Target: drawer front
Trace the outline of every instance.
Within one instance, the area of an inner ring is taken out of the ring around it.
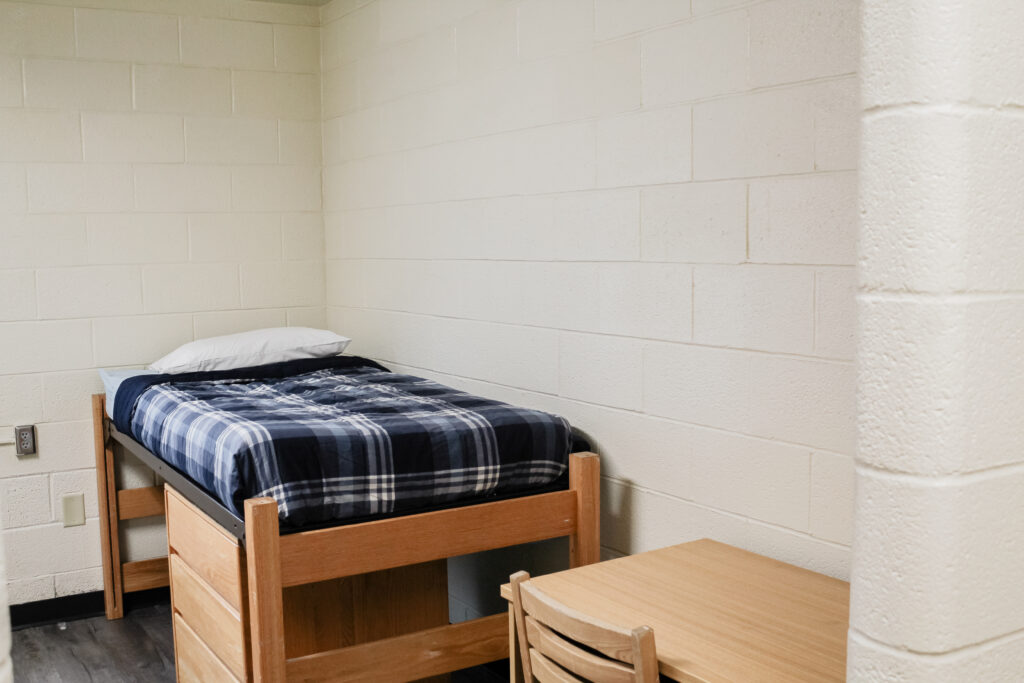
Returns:
[[[177,679],[179,683],[209,683],[215,681],[240,682],[238,678],[220,661],[179,614],[174,614],[174,625]]]
[[[176,554],[210,586],[238,611],[243,613],[246,600],[244,552],[235,538],[229,535],[168,485],[166,499],[168,544],[172,552]]]
[[[246,629],[239,613],[178,556],[172,552],[170,556],[171,586],[174,612],[184,619],[200,640],[239,678],[243,679],[247,677],[249,656]]]

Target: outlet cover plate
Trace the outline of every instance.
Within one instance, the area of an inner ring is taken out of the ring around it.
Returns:
[[[62,517],[64,527],[79,526],[85,524],[84,493],[77,493],[62,496]]]
[[[36,434],[34,425],[15,426],[15,436],[16,454],[20,456],[25,455],[31,455],[36,453]]]

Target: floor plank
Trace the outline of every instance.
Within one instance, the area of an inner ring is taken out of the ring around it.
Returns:
[[[170,605],[162,604],[132,609],[122,620],[108,621],[103,616],[64,623],[23,629],[12,633],[12,658],[16,680],[20,683],[172,683],[175,679]],[[507,665],[496,664],[457,672],[452,675],[452,683],[500,683],[507,680]]]

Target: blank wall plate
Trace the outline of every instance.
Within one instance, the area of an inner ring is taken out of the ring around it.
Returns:
[[[79,493],[62,496],[62,517],[64,527],[85,525],[84,494]]]

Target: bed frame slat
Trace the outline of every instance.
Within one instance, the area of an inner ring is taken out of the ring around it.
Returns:
[[[152,516],[161,516],[165,514],[163,486],[154,486],[141,488],[125,489],[117,492],[119,520],[127,520]]]
[[[373,680],[377,683],[398,682],[445,673],[451,670],[466,668],[508,657],[508,617],[503,613],[487,617],[293,659],[286,661],[286,680],[290,683],[311,683],[322,681],[341,683]]]
[[[570,490],[420,514],[282,536],[280,540],[283,584],[289,586],[348,576],[568,535],[576,530],[577,494]],[[352,553],[351,548],[360,548],[359,553]]]
[[[123,584],[125,593],[167,586],[169,582],[168,561],[167,557],[159,557],[146,560],[127,562],[122,565]]]

